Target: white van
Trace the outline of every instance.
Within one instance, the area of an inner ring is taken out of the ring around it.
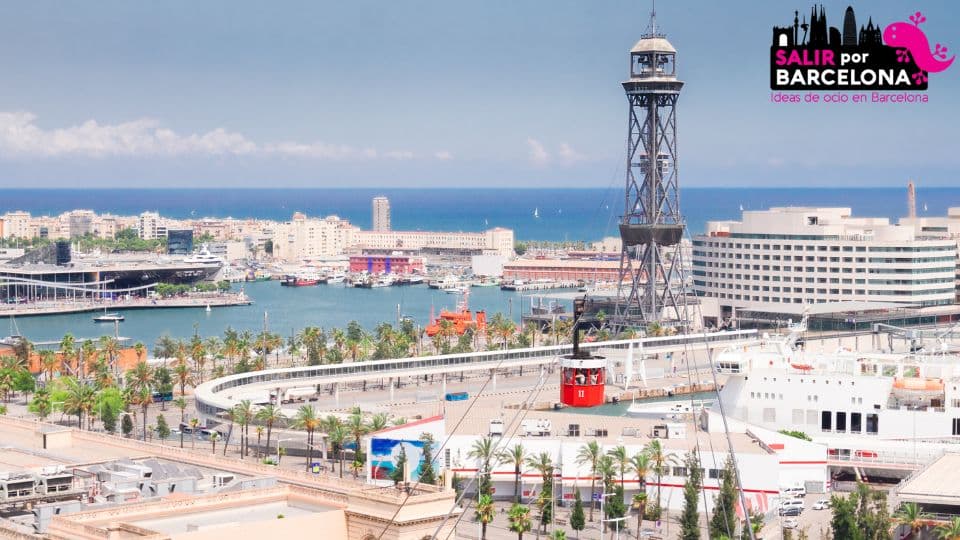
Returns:
[[[804,504],[803,500],[799,499],[788,499],[781,502],[779,511],[780,515],[789,514],[795,514],[804,511]]]
[[[806,493],[805,487],[801,486],[796,486],[792,487],[781,488],[780,493],[782,497],[797,498],[801,498],[805,497]]]

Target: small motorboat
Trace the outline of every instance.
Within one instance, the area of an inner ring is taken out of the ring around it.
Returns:
[[[121,322],[125,320],[125,318],[122,314],[116,313],[105,313],[98,316],[93,317],[94,322],[103,323]]]

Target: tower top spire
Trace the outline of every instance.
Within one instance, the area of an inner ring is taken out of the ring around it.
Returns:
[[[646,38],[665,37],[665,34],[659,31],[656,20],[656,0],[652,0],[652,4],[647,29],[641,37]]]

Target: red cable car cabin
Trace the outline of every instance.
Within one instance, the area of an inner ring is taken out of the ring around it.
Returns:
[[[605,373],[606,361],[602,358],[581,359],[563,358],[561,362],[561,403],[573,407],[591,407],[604,404],[605,395]]]

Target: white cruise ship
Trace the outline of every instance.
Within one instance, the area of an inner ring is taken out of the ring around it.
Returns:
[[[828,447],[828,457],[841,460],[890,462],[923,460],[949,449],[960,449],[960,359],[943,346],[935,353],[866,353],[845,349],[822,353],[804,351],[797,343],[806,323],[792,327],[788,337],[766,337],[744,347],[730,348],[713,357],[715,370],[729,377],[719,394],[724,413],[731,419],[772,430],[800,431]]]

